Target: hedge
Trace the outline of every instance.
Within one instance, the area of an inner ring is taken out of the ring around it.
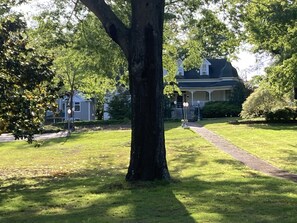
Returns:
[[[215,102],[210,102],[206,103],[202,110],[202,117],[206,118],[210,118],[229,117],[238,117],[241,111],[241,107],[240,105],[236,105],[229,102],[223,101],[217,101]]]
[[[297,107],[285,107],[283,108],[274,110],[266,113],[265,116],[266,121],[274,122],[275,121],[287,121],[296,120],[297,118]]]

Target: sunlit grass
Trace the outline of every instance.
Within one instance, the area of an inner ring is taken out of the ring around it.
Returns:
[[[179,127],[179,123],[168,123],[166,132],[168,165],[173,179],[173,183],[159,182],[143,182],[131,184],[124,180],[129,160],[130,130],[116,131],[103,131],[74,134],[68,139],[57,139],[44,142],[42,146],[37,148],[22,142],[0,143],[0,176],[1,180],[0,193],[0,223],[21,222],[95,222],[148,222],[179,222],[297,222],[297,185],[289,181],[277,179],[262,175],[247,168],[224,153],[218,150],[190,130],[185,130]]]
[[[220,119],[222,120],[209,121],[205,123],[205,127],[213,131],[222,136],[237,146],[247,151],[260,158],[265,160],[274,165],[278,167],[289,171],[293,173],[297,173],[297,124],[244,124],[236,125],[230,124],[224,119]]]

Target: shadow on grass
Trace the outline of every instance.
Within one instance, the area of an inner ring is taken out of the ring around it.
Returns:
[[[151,182],[129,183],[124,181],[124,175],[108,170],[91,170],[83,173],[70,175],[65,177],[53,178],[42,177],[30,179],[36,183],[28,185],[24,180],[18,180],[18,183],[8,186],[0,188],[0,204],[2,204],[20,199],[19,203],[16,207],[6,211],[0,211],[0,223],[15,222],[21,223],[26,222],[128,222],[195,222],[191,217],[181,202],[175,197],[170,184],[163,182]],[[65,201],[69,195],[71,199]]]
[[[124,175],[115,171],[95,169],[62,177],[44,177],[19,180],[15,183],[0,188],[0,204],[11,203],[11,209],[0,211],[0,223],[16,222],[20,223],[29,222],[115,222],[189,222],[261,222],[296,222],[296,212],[297,200],[296,196],[287,196],[292,192],[289,187],[283,186],[279,180],[267,177],[255,176],[248,176],[245,181],[226,180],[222,181],[204,181],[199,179],[200,175],[176,180],[169,184],[164,182],[149,182],[129,183],[124,181]],[[29,179],[35,182],[28,185]]]

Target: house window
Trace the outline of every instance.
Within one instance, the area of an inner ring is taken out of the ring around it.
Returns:
[[[207,72],[207,64],[202,64],[202,70],[201,68],[202,73],[200,74],[204,75],[208,75]]]
[[[75,102],[74,107],[74,111],[76,112],[80,112],[81,108],[81,106],[80,102]]]

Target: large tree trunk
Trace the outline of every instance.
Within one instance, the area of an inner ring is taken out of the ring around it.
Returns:
[[[164,0],[131,0],[132,12],[131,28],[126,27],[113,12],[104,0],[81,0],[100,20],[109,36],[120,46],[128,60],[129,72],[130,89],[132,105],[132,131],[130,163],[126,179],[130,181],[137,180],[149,180],[162,179],[169,180],[170,176],[168,171],[166,158],[164,132],[163,113],[163,78],[162,55],[163,28]]]
[[[133,14],[132,21],[131,33],[133,33],[130,38],[129,57],[128,61],[129,65],[131,102],[132,102],[132,132],[131,151],[130,164],[126,178],[128,180],[142,180],[165,179],[169,179],[169,174],[166,159],[163,117],[163,78],[162,55],[163,15],[164,7],[161,0],[154,0],[152,1],[138,1],[132,5]],[[151,13],[143,13],[145,11]]]

